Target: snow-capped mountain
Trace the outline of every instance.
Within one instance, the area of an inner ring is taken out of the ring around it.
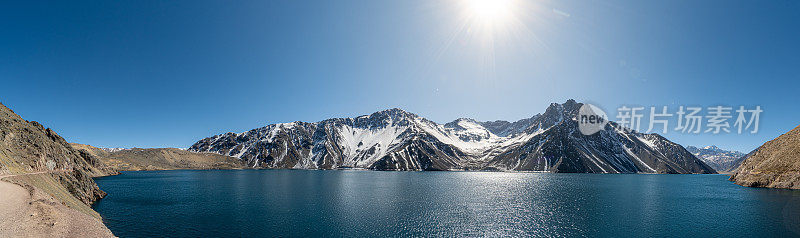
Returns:
[[[722,172],[732,172],[744,161],[745,157],[744,152],[724,150],[712,145],[701,148],[690,146],[686,147],[687,150],[716,170]]]
[[[107,152],[111,153],[120,151],[124,150],[128,150],[130,148],[99,148],[102,150],[106,152]]]
[[[577,129],[577,113],[582,104],[569,100],[563,104],[553,103],[541,114],[514,122],[500,121],[484,122],[463,118],[444,124],[439,124],[400,109],[391,109],[353,118],[336,118],[313,123],[299,122],[275,124],[241,133],[227,133],[203,139],[191,146],[188,150],[198,152],[212,152],[240,158],[253,167],[311,169],[359,168],[379,170],[482,170],[610,173],[713,173],[713,170],[682,147],[656,134],[644,134],[626,131],[611,122],[602,132],[589,136],[582,135]]]

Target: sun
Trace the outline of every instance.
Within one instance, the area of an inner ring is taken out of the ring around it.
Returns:
[[[468,10],[475,19],[481,23],[491,25],[503,23],[511,17],[513,8],[513,0],[465,0]]]
[[[439,46],[432,50],[432,61],[427,66],[431,68],[442,59],[452,55],[458,62],[470,67],[480,73],[474,77],[489,80],[495,80],[500,77],[497,73],[498,66],[503,68],[515,66],[515,64],[506,64],[519,55],[530,54],[541,54],[538,49],[548,49],[537,34],[544,22],[555,10],[543,5],[549,0],[444,0],[442,1],[429,1],[431,5],[441,10],[443,22],[442,32],[437,34],[436,42],[441,42]]]

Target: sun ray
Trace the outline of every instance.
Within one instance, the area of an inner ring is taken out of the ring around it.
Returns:
[[[510,18],[512,13],[512,9],[514,5],[512,0],[467,0],[467,6],[477,20],[482,23],[488,25],[501,24]]]

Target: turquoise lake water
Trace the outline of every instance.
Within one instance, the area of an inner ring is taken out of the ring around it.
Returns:
[[[777,237],[800,236],[800,191],[740,187],[727,181],[728,175],[550,174],[546,173],[332,171],[277,170],[230,170],[226,171],[173,171],[125,172],[120,175],[95,179],[109,195],[94,206],[114,234],[121,237],[343,237],[452,236],[632,237]]]

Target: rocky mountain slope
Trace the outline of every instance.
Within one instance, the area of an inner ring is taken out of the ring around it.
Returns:
[[[69,190],[71,194],[86,204],[90,204],[105,195],[90,178],[92,177],[109,175],[117,173],[106,166],[96,158],[87,153],[74,149],[61,137],[52,130],[34,121],[26,121],[4,105],[0,104],[0,149],[0,173],[9,174],[20,174],[47,171],[63,171],[63,173],[53,173],[53,177]]]
[[[21,198],[27,208],[16,207],[2,208],[4,212],[14,208],[18,212],[7,216],[24,234],[41,234],[49,236],[60,236],[62,231],[74,234],[87,234],[83,231],[99,231],[91,235],[109,236],[112,234],[99,221],[100,216],[88,206],[105,195],[93,181],[91,177],[117,174],[90,154],[74,149],[61,137],[52,130],[34,121],[26,121],[4,105],[0,104],[0,174],[7,191],[0,191],[0,196],[4,199],[20,201]],[[9,187],[8,183],[16,184],[27,190],[26,196],[12,196],[13,186]],[[79,222],[82,219],[91,219],[91,221]],[[68,215],[74,212],[81,215]],[[85,224],[83,225],[66,225],[64,224]]]
[[[72,144],[72,146],[96,157],[111,168],[121,171],[158,170],[193,169],[236,169],[245,167],[241,160],[232,157],[211,153],[200,153],[192,152],[175,148],[153,148],[111,149],[99,148],[88,145],[76,144]]]
[[[721,149],[713,145],[700,148],[692,146],[685,147],[691,153],[719,172],[731,173],[744,161],[744,153],[737,151],[730,151]]]
[[[226,133],[203,139],[191,146],[188,150],[198,152],[211,152],[239,158],[250,167],[267,168],[321,169],[358,168],[381,170],[486,170],[571,172],[588,173],[714,173],[714,170],[680,146],[656,134],[645,134],[621,129],[616,123],[610,123],[600,132],[586,137],[578,131],[577,112],[583,104],[569,100],[563,104],[552,103],[542,114],[514,122],[500,121],[484,122],[463,118],[444,124],[439,124],[400,109],[391,109],[353,118],[335,118],[313,123],[299,122],[275,124],[240,133]]]
[[[766,143],[747,155],[744,161],[735,173],[731,176],[730,180],[740,185],[754,187],[787,188],[794,189],[800,189],[800,125],[790,131]]]

